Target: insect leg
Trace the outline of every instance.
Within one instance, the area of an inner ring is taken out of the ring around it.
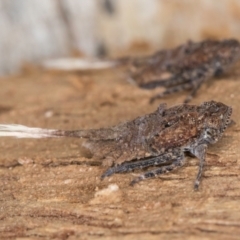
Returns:
[[[198,190],[202,174],[205,161],[205,155],[207,147],[207,145],[202,145],[204,144],[200,145],[193,149],[191,152],[193,154],[198,158],[200,162],[199,163],[199,168],[198,172],[194,185],[194,189],[197,190]]]
[[[193,85],[191,81],[189,81],[185,83],[184,84],[172,87],[166,90],[162,93],[158,94],[154,96],[150,99],[150,103],[153,103],[156,99],[161,98],[174,93],[180,92],[184,90],[187,90],[192,89]]]
[[[136,169],[140,169],[145,168],[150,166],[154,166],[166,163],[174,160],[170,155],[168,156],[161,155],[156,157],[144,159],[138,161],[122,163],[122,164],[108,169],[101,177],[101,179],[102,179],[116,173],[120,173],[132,171]]]
[[[184,101],[184,103],[188,103],[196,94],[196,93],[199,89],[203,83],[204,82],[208,79],[209,79],[209,76],[203,76],[197,80],[196,81],[194,85],[193,83],[193,88],[191,92]]]
[[[153,80],[146,83],[139,84],[139,87],[149,89],[154,89],[154,88],[162,86],[163,87],[171,87],[177,85],[182,84],[189,81],[189,79],[182,77],[178,75],[179,76],[174,76],[167,79],[161,80]]]
[[[151,171],[146,172],[138,177],[132,180],[133,181],[129,184],[132,185],[132,186],[140,181],[144,180],[144,179],[156,177],[158,175],[160,175],[176,169],[182,166],[183,166],[184,162],[184,154],[180,152],[176,159],[172,164],[165,166],[163,166],[157,169],[155,169]]]

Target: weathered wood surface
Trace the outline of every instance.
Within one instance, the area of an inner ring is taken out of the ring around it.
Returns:
[[[84,157],[80,152],[80,139],[48,139],[36,140],[0,138],[0,239],[14,239],[23,237],[25,239],[173,239],[240,239],[240,152],[239,148],[240,136],[240,113],[239,109],[240,95],[240,76],[238,72],[206,84],[202,87],[193,103],[199,103],[209,100],[221,101],[233,107],[233,119],[237,123],[226,131],[221,141],[209,148],[202,184],[198,192],[192,191],[198,165],[197,159],[188,157],[187,165],[177,171],[165,175],[160,178],[142,182],[133,187],[129,186],[130,179],[139,172],[115,175],[103,181],[99,178],[105,168],[98,163]],[[30,71],[24,75],[1,80],[0,97],[0,123],[13,123],[50,128],[76,129],[108,126],[153,111],[160,102],[167,102],[169,106],[179,103],[185,98],[183,94],[161,100],[152,105],[148,103],[148,98],[159,90],[150,91],[139,89],[127,83],[116,73],[102,72],[85,75],[47,73]]]
[[[164,47],[173,47],[190,39],[195,41],[207,38],[227,38],[234,37],[240,39],[239,27],[240,23],[240,0],[218,0],[217,5],[215,0],[200,0],[196,1],[186,0],[182,1],[174,0],[170,1],[158,0],[146,1],[130,0],[57,0],[53,1],[45,0],[10,0],[0,0],[0,75],[13,73],[21,69],[22,65],[31,62],[38,63],[49,58],[68,56],[78,53],[87,56],[100,56],[105,54],[109,56],[120,55],[127,49],[137,49],[144,46],[146,50],[157,49]]]

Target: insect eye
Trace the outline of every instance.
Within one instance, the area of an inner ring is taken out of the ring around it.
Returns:
[[[209,109],[210,112],[215,113],[219,112],[219,110],[220,108],[216,106],[211,106]]]

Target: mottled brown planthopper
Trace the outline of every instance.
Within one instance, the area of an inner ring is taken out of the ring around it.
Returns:
[[[153,177],[173,170],[184,165],[185,153],[189,153],[197,157],[200,161],[198,174],[195,181],[194,188],[198,189],[205,159],[206,152],[208,145],[216,143],[221,137],[227,126],[229,125],[232,108],[220,102],[210,101],[205,102],[200,105],[190,105],[184,104],[168,108],[162,103],[155,112],[142,116],[130,121],[111,127],[107,128],[84,130],[76,130],[70,131],[35,128],[31,128],[20,125],[0,125],[0,136],[9,136],[21,138],[36,138],[59,137],[73,137],[86,139],[84,146],[88,148],[94,155],[98,159],[104,162],[111,162],[112,166],[101,176],[102,179],[115,173],[121,173],[131,171],[135,169],[142,169],[157,166],[159,167],[145,172],[130,183],[132,185],[144,179]]]
[[[153,97],[150,101],[178,92],[186,90],[191,90],[190,95],[185,99],[185,103],[190,101],[203,83],[214,76],[218,76],[225,72],[238,61],[240,60],[240,44],[238,40],[234,39],[226,39],[221,41],[215,40],[206,40],[199,42],[194,42],[190,41],[175,48],[169,49],[164,49],[157,52],[152,55],[145,57],[130,57],[119,59],[120,63],[128,65],[129,75],[129,80],[136,83],[140,87],[148,89],[159,87],[166,87],[165,91]]]

